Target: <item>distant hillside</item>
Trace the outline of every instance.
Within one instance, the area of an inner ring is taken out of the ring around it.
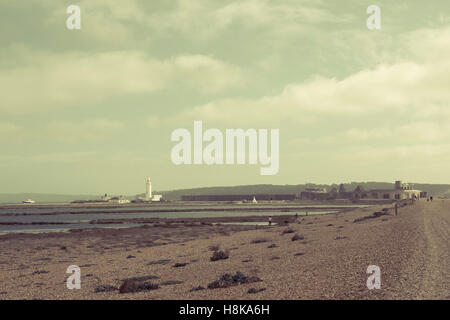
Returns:
[[[211,187],[188,189],[182,189],[170,191],[156,192],[162,194],[166,200],[180,200],[182,195],[219,195],[226,194],[230,195],[241,194],[298,194],[308,188],[325,188],[329,190],[334,187],[339,188],[339,184],[333,184],[329,185],[325,184],[317,184],[307,183],[309,184],[289,185],[252,185],[217,187]],[[426,191],[431,195],[438,196],[450,197],[450,184],[428,184],[412,183],[414,188]],[[380,182],[352,182],[350,183],[345,183],[343,188],[347,191],[352,191],[358,186],[362,186],[365,190],[378,189],[394,189],[394,183]]]
[[[334,187],[339,188],[339,184],[326,185],[328,184],[317,184],[307,183],[309,184],[289,185],[253,185],[231,186],[208,187],[200,188],[172,190],[173,191],[155,191],[154,194],[162,194],[166,200],[180,200],[182,195],[221,195],[225,194],[229,195],[244,194],[299,194],[307,188],[325,188],[329,190]],[[101,195],[69,195],[49,194],[24,193],[20,194],[0,194],[0,203],[20,203],[24,200],[31,199],[37,202],[70,202],[76,200],[90,200],[99,199]],[[438,197],[450,197],[450,184],[430,184],[412,183],[414,188],[426,191],[431,195]],[[365,190],[376,189],[390,189],[394,188],[394,183],[378,182],[353,182],[344,184],[345,191],[352,191],[358,186],[362,186]],[[128,196],[129,199],[134,199],[136,196]]]

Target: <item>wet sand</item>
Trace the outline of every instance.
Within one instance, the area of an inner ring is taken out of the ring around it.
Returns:
[[[274,226],[259,226],[218,224],[229,220],[199,219],[185,219],[170,223],[161,219],[151,226],[116,230],[88,230],[68,233],[13,235],[0,236],[0,299],[385,299],[449,299],[449,233],[450,200],[436,200],[432,203],[422,200],[399,209],[399,215],[395,216],[391,205],[385,204],[341,213],[294,218],[293,214],[274,218]],[[107,285],[118,288],[126,278],[144,276],[159,285],[159,289],[122,294],[117,290],[105,292],[94,292],[101,286]],[[208,285],[225,273],[234,274],[238,271],[259,278],[263,281],[216,289],[207,289]],[[66,268],[72,264],[81,267],[81,290],[66,289]],[[370,264],[381,268],[381,289],[369,290],[366,285],[368,275],[365,271]],[[229,252],[229,259],[210,261],[214,245]],[[247,292],[251,288],[264,290],[253,294]],[[301,235],[299,240],[291,241],[294,234]],[[190,291],[201,285],[205,290]],[[253,222],[261,218],[245,217]],[[294,233],[282,233],[290,227]],[[385,214],[373,216],[373,212],[384,212]],[[232,218],[241,222],[245,220]]]

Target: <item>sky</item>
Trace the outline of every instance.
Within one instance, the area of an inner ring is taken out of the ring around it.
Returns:
[[[149,176],[155,190],[250,184],[344,183],[354,181],[405,181],[427,183],[450,183],[450,2],[446,0],[421,1],[417,0],[378,1],[352,0],[332,1],[310,0],[127,0],[33,0],[23,1],[1,0],[0,8],[0,193],[34,192],[72,194],[136,194],[144,191],[144,178]],[[175,165],[171,160],[172,132],[181,127],[193,132],[194,120],[201,120],[205,129],[279,129],[279,171],[273,175],[260,175],[260,165]],[[77,4],[81,11],[81,29],[68,30],[66,8]],[[381,29],[369,30],[366,25],[369,5],[378,5],[381,11]]]

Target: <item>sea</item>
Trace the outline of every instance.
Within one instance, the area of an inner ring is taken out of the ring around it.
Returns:
[[[249,224],[260,225],[266,223],[268,216],[291,215],[312,215],[337,213],[345,209],[360,207],[365,207],[360,205],[310,205],[306,206],[290,205],[275,206],[267,205],[262,206],[252,205],[250,211],[248,205],[240,206],[236,205],[194,206],[169,206],[171,205],[145,207],[139,206],[83,206],[61,205],[0,205],[0,235],[15,233],[69,232],[71,230],[97,228],[128,228],[141,226],[145,223],[127,223],[126,219],[147,218],[192,218],[261,216],[261,221],[249,222],[231,222],[235,224]],[[104,219],[121,219],[120,223],[93,223],[94,221]]]

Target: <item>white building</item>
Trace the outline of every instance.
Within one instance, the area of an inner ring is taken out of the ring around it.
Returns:
[[[161,201],[162,195],[153,195],[152,200],[150,201],[155,202],[159,202]]]
[[[108,201],[109,203],[124,204],[130,203],[130,200],[123,197],[124,196],[120,196],[118,197],[114,197],[109,199]]]
[[[146,181],[146,189],[145,200],[147,201],[151,201],[152,199],[152,189],[151,182],[150,178],[147,178]]]

